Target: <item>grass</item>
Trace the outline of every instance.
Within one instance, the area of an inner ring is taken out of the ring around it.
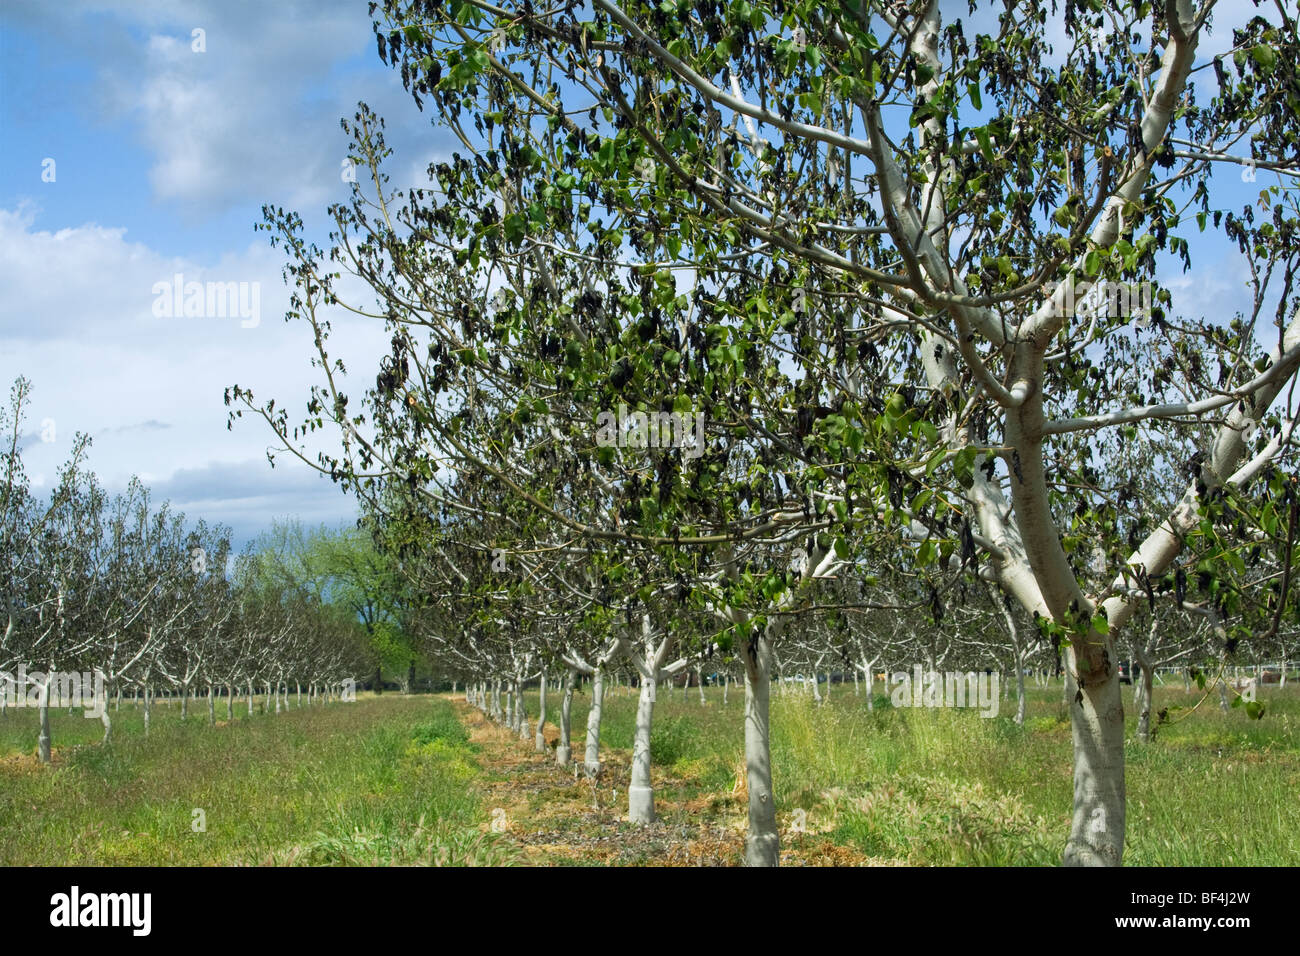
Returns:
[[[100,723],[64,712],[54,716],[55,762],[48,768],[34,762],[35,712],[12,710],[0,722],[0,864],[210,865],[215,864],[343,865],[509,863],[515,858],[506,844],[481,829],[486,820],[472,783],[478,773],[474,750],[448,701],[426,697],[360,696],[358,702],[254,716],[217,727],[208,727],[205,710],[181,722],[178,707],[156,707],[149,736],[142,735],[142,715],[128,706],[115,715],[114,740],[108,747],[98,745]]]
[[[1004,701],[999,717],[984,720],[971,710],[892,708],[879,692],[874,714],[849,685],[834,685],[829,703],[818,707],[802,691],[772,692],[772,760],[777,804],[785,841],[817,838],[852,847],[877,862],[917,865],[1053,865],[1058,863],[1069,829],[1072,788],[1070,728],[1058,685],[1028,689],[1028,718],[1023,728],[1011,720],[1015,702]],[[1295,865],[1300,863],[1300,809],[1294,796],[1300,781],[1300,691],[1265,685],[1258,692],[1267,709],[1263,721],[1250,721],[1241,708],[1222,714],[1215,696],[1192,708],[1205,695],[1166,684],[1155,688],[1155,710],[1168,707],[1171,717],[1150,745],[1137,742],[1130,689],[1126,686],[1128,816],[1126,862],[1131,865]],[[743,800],[733,792],[743,773],[742,690],[734,688],[724,709],[719,688],[706,688],[707,705],[700,706],[697,687],[683,695],[681,689],[659,693],[651,742],[657,789],[677,802],[712,796],[710,806],[719,813],[743,811]],[[624,688],[607,695],[601,747],[631,747],[637,697]],[[575,694],[572,723],[575,755],[581,756],[589,697]],[[558,716],[558,695],[549,694],[548,723]],[[537,713],[536,694],[526,697],[531,720]]]
[[[176,706],[157,706],[148,738],[143,735],[141,712],[128,704],[114,714],[114,741],[102,747],[100,722],[61,712],[52,713],[55,760],[48,768],[35,762],[36,713],[12,709],[0,722],[0,864],[498,865],[519,862],[529,826],[588,827],[583,808],[595,798],[609,816],[598,845],[618,844],[627,825],[617,823],[634,729],[636,694],[620,687],[607,695],[601,752],[617,766],[599,790],[552,773],[530,775],[519,761],[487,764],[450,701],[424,696],[362,696],[357,702],[258,715],[209,728],[203,704],[182,723]],[[842,847],[847,861],[918,865],[1051,865],[1058,862],[1068,831],[1072,788],[1069,726],[1059,687],[1031,688],[1026,726],[1015,725],[1010,702],[991,720],[967,710],[895,709],[879,693],[874,714],[848,685],[835,685],[828,704],[818,707],[802,691],[772,692],[774,785],[785,848]],[[1134,718],[1126,691],[1128,816],[1126,862],[1135,865],[1295,865],[1300,863],[1300,691],[1261,686],[1265,719],[1251,722],[1240,708],[1221,714],[1216,700],[1166,684],[1156,688],[1156,706],[1172,716],[1149,745],[1133,740]],[[694,689],[659,693],[652,739],[653,772],[665,828],[646,841],[645,858],[661,861],[687,830],[722,834],[743,826],[745,808],[741,689],[733,688],[725,708],[718,688],[708,688],[706,706]],[[575,758],[582,756],[588,695],[575,694],[572,725]],[[510,833],[489,832],[487,808],[512,800]],[[553,738],[560,695],[548,694],[548,731]],[[532,747],[507,740],[523,760]],[[527,696],[530,721],[537,713],[536,693]],[[201,810],[207,830],[195,832],[196,810]],[[834,859],[811,849],[804,859]]]

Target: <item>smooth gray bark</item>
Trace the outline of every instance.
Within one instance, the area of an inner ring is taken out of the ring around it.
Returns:
[[[544,669],[540,675],[539,692],[539,709],[535,735],[535,752],[544,754],[546,750],[546,741],[544,732],[546,717],[547,676]]]
[[[41,691],[38,705],[39,711],[39,722],[38,755],[40,762],[47,764],[51,762],[51,745],[52,741],[49,712],[49,699],[50,683],[52,675],[48,675]]]
[[[1089,681],[1080,689],[1075,677],[1074,653],[1071,647],[1066,672],[1067,691],[1070,701],[1074,763],[1074,808],[1069,839],[1064,854],[1064,864],[1068,866],[1119,866],[1122,860],[1126,809],[1125,800],[1124,727],[1122,697],[1118,674],[1113,668],[1105,676],[1095,675],[1096,682]],[[1114,641],[1108,641],[1113,660]]]
[[[655,821],[654,797],[650,771],[650,743],[655,697],[655,677],[642,676],[636,718],[631,776],[629,788],[629,821],[633,823],[651,823]]]
[[[602,715],[604,682],[604,665],[602,661],[596,665],[592,676],[591,695],[591,704],[588,716],[585,752],[584,769],[588,777],[593,779],[599,776],[600,771],[599,750],[599,738]]]
[[[566,673],[564,681],[562,703],[561,707],[560,736],[556,752],[556,761],[559,766],[568,767],[572,756],[571,737],[571,713],[576,671],[569,669]]]
[[[745,746],[748,793],[749,826],[746,842],[745,858],[747,866],[776,866],[779,861],[779,833],[777,828],[770,756],[770,642],[767,634],[751,636],[745,652]]]

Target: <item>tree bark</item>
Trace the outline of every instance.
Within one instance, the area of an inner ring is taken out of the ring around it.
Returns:
[[[1118,673],[1112,668],[1106,675],[1091,675],[1097,682],[1086,680],[1083,688],[1077,686],[1075,653],[1072,646],[1067,657],[1066,682],[1071,715],[1074,768],[1074,807],[1070,835],[1064,854],[1066,866],[1119,866],[1122,860],[1125,826],[1124,716]],[[1107,640],[1113,658],[1114,642]]]
[[[38,704],[39,712],[39,723],[38,754],[40,762],[47,764],[51,762],[51,747],[52,739],[49,712],[49,696],[52,674],[47,674]]]
[[[544,732],[546,717],[546,706],[547,676],[544,669],[540,675],[539,692],[539,709],[535,735],[535,752],[544,754],[546,750],[546,742]]]
[[[572,756],[571,737],[571,712],[576,674],[575,670],[569,669],[566,673],[563,688],[559,741],[556,751],[556,761],[559,766],[566,768],[569,764]]]
[[[629,789],[629,821],[633,823],[651,823],[655,821],[654,798],[650,770],[650,744],[655,695],[654,691],[655,679],[642,676],[636,718],[631,778]]]
[[[771,770],[769,705],[770,701],[770,640],[765,634],[750,636],[745,655],[745,745],[748,793],[749,828],[746,840],[745,858],[747,866],[776,866],[779,861],[779,833],[777,828]]]
[[[585,773],[590,778],[595,779],[600,773],[599,748],[599,739],[602,714],[604,682],[604,665],[599,663],[594,668],[591,690],[591,704],[588,716],[584,766]]]

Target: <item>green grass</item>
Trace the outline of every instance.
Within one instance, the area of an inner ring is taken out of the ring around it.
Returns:
[[[514,856],[500,840],[479,830],[486,818],[471,784],[479,772],[466,734],[448,702],[432,698],[386,695],[238,720],[226,726],[208,727],[205,708],[182,723],[178,707],[156,707],[149,736],[142,735],[142,715],[129,705],[115,715],[114,740],[106,747],[98,744],[100,723],[64,713],[54,715],[55,765],[41,768],[30,756],[35,742],[35,711],[10,710],[0,725],[0,864],[190,865],[256,863],[323,865],[510,863]],[[196,809],[202,809],[206,831],[195,832]]]
[[[0,721],[0,864],[506,864],[518,861],[506,839],[484,831],[487,816],[478,796],[486,779],[465,729],[446,700],[388,694],[208,727],[203,704],[182,723],[177,706],[157,706],[147,739],[140,711],[126,703],[114,716],[114,743],[100,746],[101,724],[63,711],[52,713],[55,765],[35,764],[36,712],[12,709]],[[973,711],[893,709],[879,693],[874,714],[850,686],[835,685],[829,704],[817,707],[802,691],[772,692],[772,754],[778,810],[785,841],[830,840],[880,861],[921,865],[1056,864],[1068,833],[1071,795],[1070,732],[1059,686],[1031,689],[1026,726],[1014,725],[1008,700],[997,718],[982,719]],[[1265,718],[1251,722],[1240,708],[1221,714],[1215,696],[1194,707],[1201,695],[1168,685],[1156,688],[1156,706],[1171,713],[1151,745],[1134,741],[1130,687],[1124,689],[1130,739],[1127,749],[1128,820],[1126,862],[1135,865],[1300,865],[1300,691],[1264,685]],[[665,806],[703,797],[706,808],[667,822],[707,823],[711,815],[744,811],[732,789],[743,768],[742,689],[734,688],[724,709],[719,688],[708,688],[704,707],[695,688],[658,694],[651,754]],[[619,688],[607,697],[601,747],[631,748],[637,696]],[[575,694],[572,725],[575,756],[582,758],[588,697]],[[548,724],[558,717],[559,694],[548,694]],[[196,807],[206,813],[206,833],[191,829]],[[527,696],[531,722],[537,713],[536,693]]]
[[[772,695],[772,762],[780,821],[788,831],[799,808],[807,831],[859,849],[871,857],[920,865],[1055,865],[1068,835],[1072,789],[1070,730],[1059,684],[1028,690],[1028,718],[1023,728],[1013,723],[1014,701],[1002,700],[1000,716],[986,720],[969,710],[893,709],[877,689],[877,711],[870,713],[851,685],[834,685],[828,705],[818,707],[801,691]],[[1155,710],[1168,707],[1172,721],[1160,727],[1152,744],[1137,743],[1130,687],[1126,686],[1128,824],[1126,862],[1131,865],[1300,865],[1300,806],[1294,796],[1300,783],[1300,690],[1262,686],[1258,697],[1267,707],[1264,720],[1250,721],[1241,708],[1222,714],[1215,695],[1192,709],[1203,694],[1171,685],[1155,687]],[[683,696],[681,689],[658,693],[651,753],[656,766],[689,781],[669,788],[684,797],[729,791],[743,763],[742,714],[743,689],[734,688],[724,709],[720,689],[706,688],[707,706],[700,706],[696,687]],[[618,689],[606,699],[601,746],[631,747],[636,695]],[[575,694],[572,724],[575,754],[581,755],[589,697]],[[548,723],[558,718],[558,695],[548,693]],[[536,719],[536,694],[526,695],[530,719]]]

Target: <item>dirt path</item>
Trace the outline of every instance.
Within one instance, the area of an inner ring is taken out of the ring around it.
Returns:
[[[529,865],[731,866],[742,863],[746,818],[744,785],[732,792],[707,794],[688,799],[685,794],[699,791],[692,781],[675,778],[659,768],[652,768],[658,820],[651,825],[631,825],[626,819],[631,752],[602,746],[602,769],[599,781],[588,781],[580,770],[558,768],[550,748],[546,754],[535,754],[533,740],[525,741],[462,700],[453,701],[479,752],[477,759],[485,774],[479,783],[491,822],[486,826],[503,831],[518,847]],[[783,837],[782,865],[861,865],[866,858],[823,837]],[[550,747],[558,739],[558,729],[548,723],[545,734]],[[580,759],[581,750],[575,741],[575,755]]]

